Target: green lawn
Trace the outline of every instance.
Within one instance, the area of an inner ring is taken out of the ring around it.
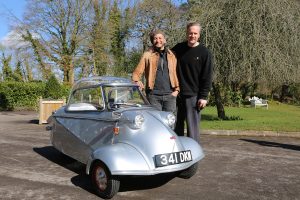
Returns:
[[[275,131],[300,132],[300,106],[295,106],[283,104],[276,102],[269,102],[269,109],[263,108],[253,108],[248,106],[239,108],[237,107],[225,107],[226,116],[234,118],[242,118],[238,120],[217,120],[217,111],[216,107],[209,107],[205,108],[202,112],[202,116],[201,127],[204,130],[254,130]]]

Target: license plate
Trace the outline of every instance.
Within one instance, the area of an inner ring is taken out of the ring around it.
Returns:
[[[186,151],[184,151],[171,153],[155,155],[155,159],[156,167],[160,167],[177,164],[192,161],[192,155],[190,150]]]

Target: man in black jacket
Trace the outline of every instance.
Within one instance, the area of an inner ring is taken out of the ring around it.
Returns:
[[[184,125],[185,119],[187,126],[187,135],[195,140],[199,143],[199,124],[201,117],[200,111],[206,106],[208,94],[211,88],[213,67],[212,64],[212,55],[208,49],[199,43],[201,27],[199,23],[194,23],[187,24],[187,41],[179,43],[172,48],[177,58],[177,67],[180,90],[180,94],[178,98],[177,124],[176,122],[175,132],[180,136],[184,135]]]

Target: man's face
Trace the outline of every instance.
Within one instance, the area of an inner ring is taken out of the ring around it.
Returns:
[[[156,34],[153,39],[153,45],[157,48],[163,50],[166,43],[165,37],[161,34]]]
[[[199,40],[200,36],[200,27],[198,26],[193,26],[189,27],[189,28],[187,32],[187,38],[188,44],[189,46],[193,46],[196,45]]]

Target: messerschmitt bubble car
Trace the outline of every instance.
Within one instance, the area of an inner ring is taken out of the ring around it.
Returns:
[[[120,177],[126,175],[152,175],[170,173],[176,173],[178,177],[189,178],[194,175],[197,169],[198,163],[204,156],[201,146],[191,138],[181,136],[177,136],[173,130],[176,118],[173,113],[159,111],[149,104],[143,93],[136,84],[132,83],[129,79],[105,76],[106,77],[92,77],[83,79],[77,82],[72,89],[66,106],[62,107],[58,110],[49,118],[49,122],[51,131],[51,143],[56,149],[65,154],[86,165],[86,173],[90,175],[92,183],[98,195],[103,198],[111,198],[118,192],[120,185]]]

